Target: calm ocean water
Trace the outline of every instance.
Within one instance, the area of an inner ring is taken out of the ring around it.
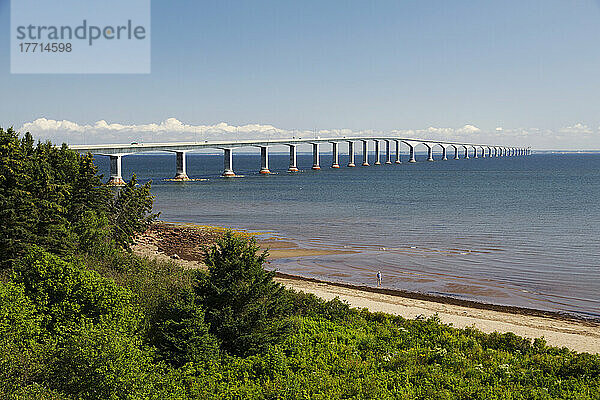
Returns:
[[[260,155],[234,155],[234,170],[245,177],[237,179],[219,179],[223,165],[221,155],[188,155],[188,175],[195,178],[206,177],[207,181],[183,183],[166,182],[162,179],[174,177],[175,154],[126,156],[123,160],[124,178],[135,172],[141,180],[152,179],[156,210],[161,212],[161,219],[225,226],[271,233],[275,236],[292,239],[305,247],[347,249],[357,253],[278,260],[270,265],[283,272],[328,280],[375,286],[375,271],[382,270],[384,287],[447,295],[474,300],[600,317],[600,154],[547,154],[524,157],[475,159],[428,163],[420,156],[415,164],[329,169],[330,155],[322,154],[322,171],[310,171],[313,156],[300,154],[297,161],[302,173],[287,175],[288,154],[272,154],[270,158],[271,176],[259,176]],[[108,176],[108,157],[97,157],[100,172]],[[346,165],[347,159],[340,155],[340,165]]]

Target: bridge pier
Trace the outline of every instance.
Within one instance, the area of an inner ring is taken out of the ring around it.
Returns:
[[[386,159],[385,164],[392,164],[391,159],[391,153],[390,144],[390,140],[385,140],[386,144]]]
[[[290,144],[289,146],[288,144],[290,151],[290,158],[288,172],[292,173],[294,172],[298,172],[297,163],[296,149],[296,145],[292,144]]]
[[[176,174],[174,178],[174,180],[181,181],[189,181],[190,179],[187,174],[186,171],[186,152],[184,151],[176,151]]]
[[[442,146],[442,160],[447,160],[447,150],[446,146],[442,145],[441,148]]]
[[[261,174],[270,174],[269,166],[268,151],[268,146],[262,146],[260,147],[261,151],[261,168],[259,172]]]
[[[428,156],[427,160],[428,162],[432,162],[434,161],[433,156],[433,146],[429,144],[425,144],[428,150]]]
[[[349,161],[347,165],[347,167],[355,167],[355,161],[354,146],[354,142],[352,141],[348,141],[348,149]]]
[[[478,158],[478,150],[476,146],[473,146],[473,150],[474,150],[473,154],[473,158]]]
[[[115,186],[122,186],[126,184],[121,175],[122,173],[122,155],[110,155],[110,178],[106,185]]]
[[[482,146],[480,147],[481,151],[481,156],[482,158],[486,158],[486,148]]]
[[[317,143],[313,143],[313,164],[312,169],[315,170],[319,170],[321,169],[319,163],[320,165],[319,154],[319,144]]]
[[[232,149],[225,148],[224,151],[224,171],[222,174],[223,177],[234,177],[235,175],[232,165]]]
[[[468,146],[463,146],[464,150],[464,159],[469,159],[469,150]]]
[[[397,164],[401,164],[400,155],[400,142],[399,140],[395,140],[396,148],[396,158],[395,163]]]
[[[362,140],[363,146],[363,161],[362,166],[369,166],[368,159],[368,141],[366,140]]]
[[[374,165],[381,165],[380,158],[380,141],[378,140],[374,140],[375,146],[375,160]]]
[[[452,146],[454,149],[454,155],[453,159],[456,160],[460,159],[459,158],[459,150],[458,146],[454,145]]]
[[[331,168],[340,168],[339,164],[339,160],[338,143],[336,142],[331,142],[332,144],[332,163]]]
[[[416,163],[415,154],[414,145],[408,145],[409,147],[409,163]]]

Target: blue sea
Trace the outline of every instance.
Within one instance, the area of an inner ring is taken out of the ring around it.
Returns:
[[[385,287],[493,303],[569,313],[596,318],[600,317],[600,154],[535,154],[527,157],[487,158],[426,162],[423,153],[417,156],[418,163],[361,167],[361,155],[356,156],[357,168],[346,168],[347,158],[340,154],[340,169],[328,169],[331,155],[321,154],[321,171],[311,171],[312,154],[298,154],[300,173],[287,174],[288,154],[270,154],[270,176],[259,175],[260,155],[234,153],[234,170],[243,177],[230,179],[220,178],[223,167],[222,155],[187,154],[188,176],[208,180],[182,183],[164,181],[175,176],[175,155],[131,155],[123,158],[123,175],[126,180],[134,171],[141,181],[152,179],[156,211],[160,211],[162,220],[224,226],[252,231],[267,232],[273,236],[293,240],[301,247],[352,250],[354,253],[275,260],[270,266],[282,272],[325,280],[375,286],[377,270],[381,270]],[[108,176],[108,157],[96,157],[100,172]]]

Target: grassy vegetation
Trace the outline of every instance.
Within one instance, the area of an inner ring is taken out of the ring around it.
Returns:
[[[600,399],[600,357],[546,346],[543,340],[530,341],[511,334],[485,334],[473,329],[456,329],[442,324],[436,319],[412,320],[350,308],[338,300],[326,302],[313,296],[284,289],[262,267],[264,259],[253,240],[229,232],[205,253],[208,271],[187,271],[171,263],[140,258],[127,251],[134,233],[143,231],[152,218],[148,214],[149,186],[129,186],[116,193],[106,194],[88,157],[40,143],[45,150],[37,150],[29,138],[19,139],[14,131],[0,131],[0,205],[0,222],[14,225],[0,225],[0,264],[4,268],[0,282],[0,398],[17,399],[467,399]],[[43,178],[34,172],[35,165],[27,160],[34,153],[36,162],[47,165]],[[28,210],[42,216],[46,207],[52,207],[42,221],[19,214]],[[78,186],[83,180],[97,196],[85,196]],[[57,171],[66,163],[74,164],[71,175]],[[60,235],[52,228],[55,222],[60,225]]]

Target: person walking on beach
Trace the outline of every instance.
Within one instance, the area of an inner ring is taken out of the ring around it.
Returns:
[[[377,274],[377,287],[380,287],[382,282],[382,276],[381,271],[378,271]]]

